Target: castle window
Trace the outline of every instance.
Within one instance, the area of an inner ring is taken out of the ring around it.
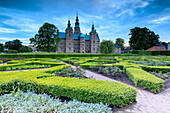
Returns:
[[[69,33],[71,33],[71,30],[69,30]]]
[[[95,51],[95,48],[93,48],[93,51]]]
[[[81,49],[84,50],[84,48]]]
[[[93,45],[93,48],[95,48],[95,45]]]
[[[62,51],[62,48],[59,49]]]
[[[71,39],[69,39],[69,42],[71,42]]]
[[[81,45],[84,46],[84,44]]]
[[[69,51],[71,51],[71,48],[69,48]]]
[[[76,43],[75,46],[76,47],[77,47]]]
[[[62,44],[59,45],[62,47]]]
[[[79,45],[78,46],[79,48]]]
[[[71,47],[71,44],[69,42],[69,47]]]
[[[85,46],[88,48],[88,45]]]
[[[62,42],[63,42],[62,38],[61,41]]]
[[[95,43],[95,40],[92,42]]]
[[[76,43],[77,43],[76,39],[75,42]]]
[[[69,37],[71,37],[71,34],[69,34]]]

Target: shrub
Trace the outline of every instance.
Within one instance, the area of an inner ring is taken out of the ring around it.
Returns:
[[[8,53],[18,53],[18,51],[16,50],[9,50]]]
[[[129,79],[133,81],[135,85],[144,88],[142,89],[147,89],[155,93],[157,93],[161,91],[163,89],[164,85],[164,80],[161,79],[141,69],[135,68],[128,68],[126,69],[126,73],[129,77]]]
[[[170,72],[170,66],[142,66],[142,70],[143,69],[147,71],[158,72],[166,72],[164,73],[169,72]]]
[[[67,78],[69,77],[51,77],[55,75],[53,74],[49,74],[55,72],[53,71],[62,70],[64,66],[65,67],[70,67],[66,65],[56,66],[48,69],[40,70],[35,70],[24,72],[15,72],[3,73],[5,72],[0,73],[0,93],[2,94],[11,91],[13,86],[17,88],[19,88],[24,91],[31,90],[35,91],[39,93],[46,93],[59,97],[67,97],[73,99],[75,99],[86,102],[100,103],[101,102],[105,104],[109,104],[114,106],[115,107],[122,107],[126,105],[130,104],[136,101],[136,96],[137,92],[135,88],[129,86],[121,83],[115,82],[104,81],[91,79]]]

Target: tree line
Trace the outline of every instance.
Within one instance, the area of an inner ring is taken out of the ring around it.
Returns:
[[[19,40],[18,39],[14,40],[5,42],[4,46],[1,42],[0,47],[0,52],[16,53],[21,52],[19,53],[24,52],[32,52],[33,51],[31,47],[25,46],[21,44],[23,43]]]
[[[30,38],[30,44],[31,44],[39,50],[37,51],[46,51],[48,52],[53,51],[53,52],[57,51],[57,45],[60,41],[59,35],[57,27],[53,24],[52,24],[45,22],[39,29],[37,34],[32,38]],[[130,48],[134,50],[146,50],[152,47],[158,45],[156,44],[160,43],[159,38],[160,38],[158,34],[156,34],[152,31],[145,27],[144,28],[136,27],[131,29],[130,30],[129,36],[130,36],[129,40]],[[21,41],[16,39],[16,40],[6,42],[4,46],[2,45],[4,44],[0,44],[0,51],[2,52],[4,51],[4,47],[9,49],[10,50],[14,50],[18,52],[30,52],[33,50],[29,47],[25,46],[23,46]],[[124,46],[124,39],[122,38],[117,38],[115,44],[110,40],[103,40],[100,45],[100,52],[103,53],[113,53],[113,52],[115,49],[114,44],[119,45],[123,50]],[[166,46],[167,46],[167,43],[163,42],[162,44]]]

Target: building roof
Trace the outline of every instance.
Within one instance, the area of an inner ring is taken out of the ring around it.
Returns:
[[[64,32],[59,32],[59,38],[65,38],[66,37]]]
[[[89,35],[85,35],[85,40],[90,40]]]
[[[81,37],[85,37],[85,36],[82,32],[80,36]]]
[[[161,46],[154,46],[146,50],[149,51],[165,51],[166,50],[165,47]]]
[[[113,46],[116,47],[120,48],[122,46],[120,46],[116,44]]]
[[[80,37],[85,37],[86,42],[87,41],[91,39],[90,38],[89,35],[84,35],[82,32],[81,36],[80,34],[73,33],[73,39],[76,40],[74,39],[79,39],[79,35]],[[65,32],[59,32],[59,38],[65,39],[66,37]],[[97,35],[97,41],[100,41],[99,37]]]
[[[73,33],[73,39],[79,39],[79,36],[80,34]]]
[[[163,44],[159,44],[158,42],[157,46],[165,47],[166,48]]]

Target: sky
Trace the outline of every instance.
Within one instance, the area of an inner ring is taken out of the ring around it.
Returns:
[[[42,23],[48,22],[54,24],[58,28],[60,32],[64,32],[67,26],[68,18],[70,18],[71,24],[73,28],[75,26],[75,22],[77,11],[79,16],[80,28],[81,32],[85,34],[85,33],[89,34],[93,22],[101,40],[110,40],[114,41],[118,38],[124,38],[126,45],[128,45],[130,29],[137,27],[146,27],[153,31],[160,36],[160,41],[170,42],[170,0],[0,0],[0,43],[4,43],[12,40],[19,39],[26,45],[30,44],[29,38],[32,38],[37,33],[39,28],[44,24]]]

